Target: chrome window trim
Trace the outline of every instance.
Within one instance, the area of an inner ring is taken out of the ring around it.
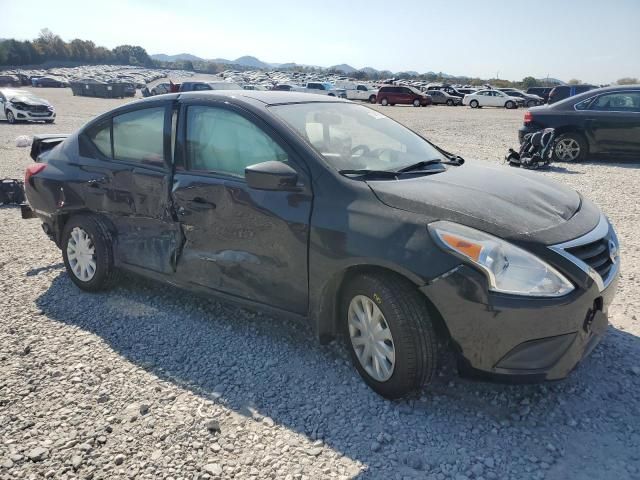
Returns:
[[[619,250],[619,242],[616,234],[605,215],[601,214],[598,225],[592,230],[586,234],[573,240],[550,246],[550,249],[559,254],[573,263],[591,277],[598,287],[600,292],[604,291],[609,285],[619,270],[620,263]],[[611,236],[610,241],[616,246],[616,253],[614,258],[612,258],[612,266],[606,278],[602,278],[599,273],[579,258],[566,251],[567,248],[571,248],[589,244],[606,237],[611,230]]]

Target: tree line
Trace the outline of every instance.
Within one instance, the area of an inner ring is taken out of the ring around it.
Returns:
[[[121,45],[111,49],[100,46],[96,46],[94,42],[89,40],[74,39],[69,42],[64,41],[61,37],[45,28],[41,30],[39,36],[33,40],[24,40],[6,39],[0,41],[0,66],[13,66],[36,65],[51,61],[56,62],[72,62],[94,64],[118,64],[152,67],[156,64],[147,53],[145,49],[139,46]]]

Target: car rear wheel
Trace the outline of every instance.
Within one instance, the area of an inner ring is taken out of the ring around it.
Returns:
[[[454,101],[452,99],[448,99],[446,102],[446,103],[448,106],[452,106],[454,105]]]
[[[574,133],[566,133],[559,136],[554,143],[553,152],[553,161],[568,162],[577,162],[582,160],[586,157],[587,149],[587,145],[585,139],[580,134]]]
[[[473,108],[478,108],[479,106],[479,102],[476,100],[472,100],[470,103],[470,107]]]
[[[507,101],[505,104],[505,108],[510,109],[512,109],[516,108],[516,104],[512,101]]]
[[[15,124],[16,122],[15,116],[14,115],[12,111],[8,110],[6,112],[6,117],[9,124]]]
[[[367,384],[380,395],[389,398],[397,398],[423,386],[430,381],[434,374],[437,364],[437,350],[436,335],[426,303],[411,283],[394,275],[376,274],[365,274],[354,278],[343,292],[341,304],[342,320],[346,335],[347,345],[356,368]]]
[[[80,215],[70,218],[66,223],[62,237],[61,245],[65,266],[72,281],[80,288],[87,291],[98,291],[111,287],[117,279],[117,271],[114,266],[113,247],[112,237],[107,227],[100,218],[89,215]]]
[[[383,98],[380,103],[382,106],[386,106],[388,105],[388,101],[387,98]]]
[[[413,106],[416,107],[420,107],[420,100],[416,99],[413,102]]]

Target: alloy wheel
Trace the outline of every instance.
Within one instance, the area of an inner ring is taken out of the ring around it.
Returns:
[[[71,232],[67,245],[67,256],[69,265],[74,275],[80,280],[84,282],[89,282],[94,276],[96,272],[97,264],[96,260],[95,247],[91,238],[86,231],[79,227],[75,227]]]
[[[555,152],[556,156],[559,160],[566,161],[573,161],[577,159],[580,155],[580,145],[575,139],[571,138],[561,138],[557,143],[555,147]]]
[[[351,343],[359,362],[366,372],[375,380],[379,382],[387,381],[392,376],[395,365],[395,347],[392,335],[383,313],[371,298],[363,295],[357,295],[350,302],[348,312],[348,326]]]

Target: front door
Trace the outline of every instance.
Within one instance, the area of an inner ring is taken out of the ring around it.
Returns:
[[[174,178],[173,197],[179,220],[186,239],[176,268],[180,279],[217,290],[223,293],[302,314],[307,313],[308,295],[307,251],[312,197],[308,175],[292,151],[270,131],[262,121],[238,108],[222,104],[191,104],[183,106],[180,116],[180,158]],[[299,192],[261,191],[250,189],[244,180],[244,170],[247,166],[271,160],[286,162],[299,172],[302,188]]]

